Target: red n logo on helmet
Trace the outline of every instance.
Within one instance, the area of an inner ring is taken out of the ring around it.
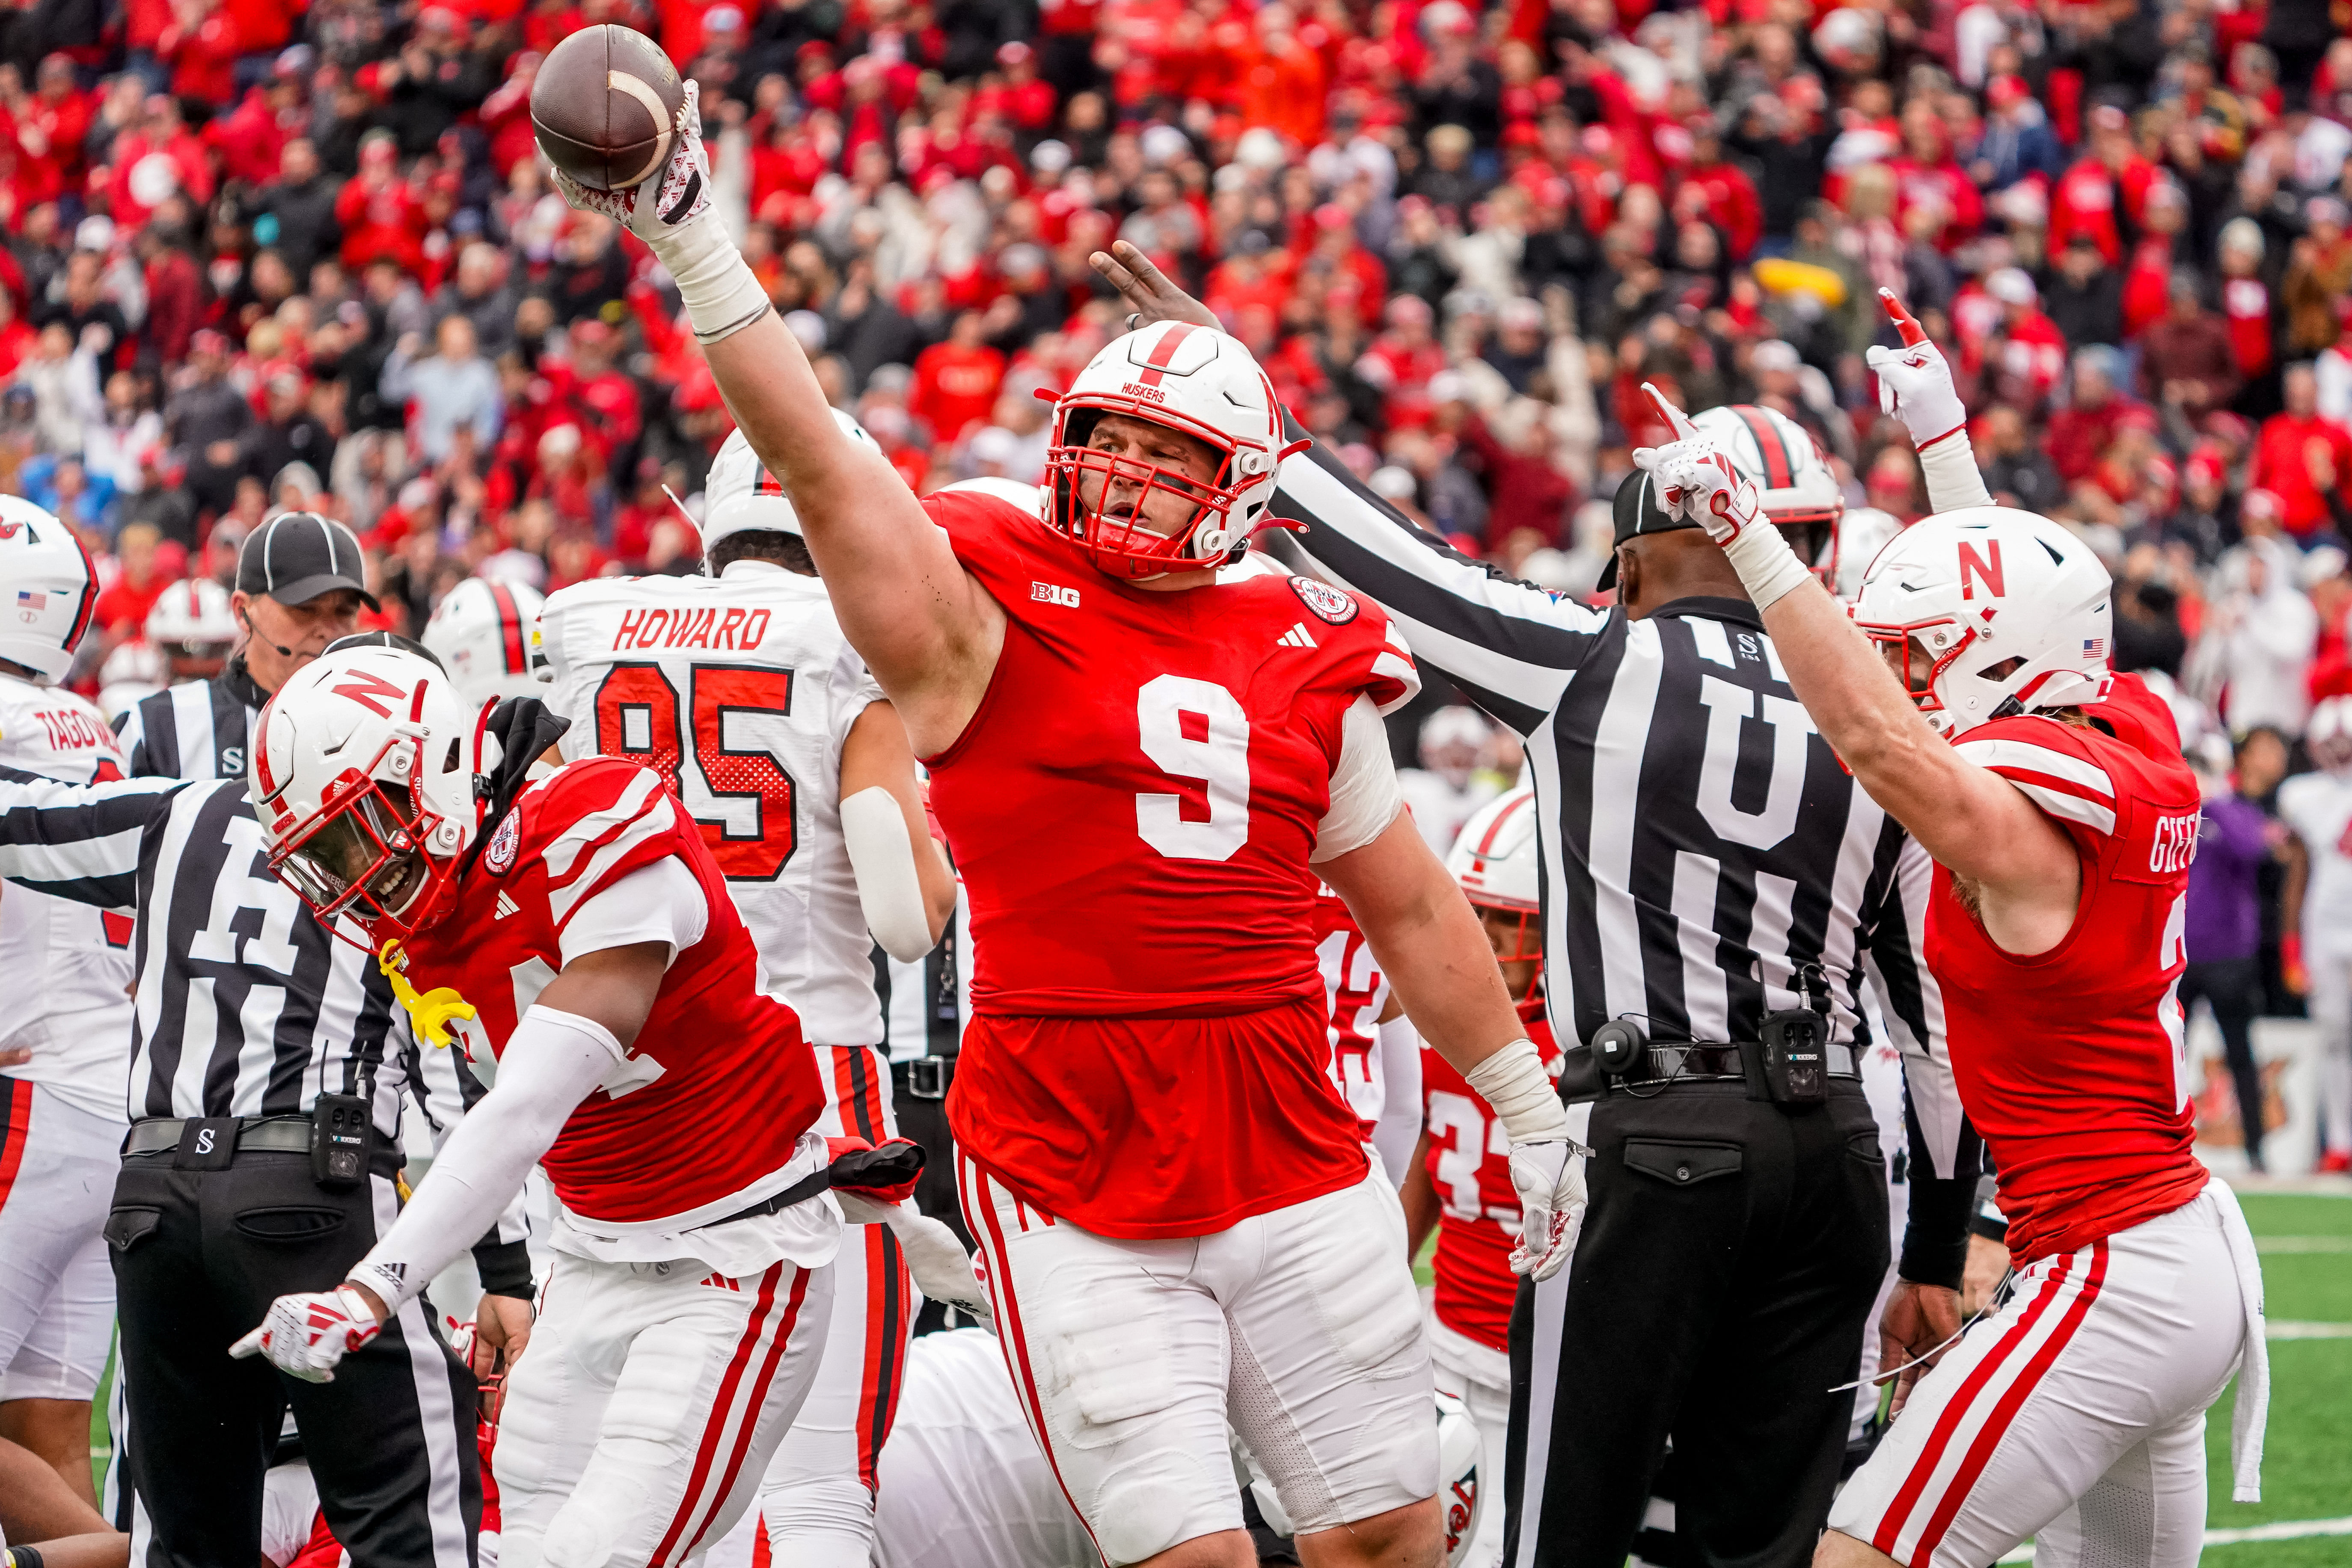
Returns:
[[[1973,600],[1977,576],[1981,576],[1990,595],[1996,598],[2005,596],[2005,585],[1999,541],[1988,541],[1989,560],[1977,554],[1972,545],[1964,542],[1958,545],[1958,567],[1964,600]]]
[[[395,707],[401,705],[409,695],[404,689],[377,675],[362,669],[352,671],[348,680],[331,689],[333,695],[350,699],[364,706],[380,717],[390,718],[394,709],[382,705],[376,699],[386,698]]]

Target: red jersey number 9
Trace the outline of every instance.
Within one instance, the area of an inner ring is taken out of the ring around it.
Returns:
[[[667,673],[654,664],[615,664],[599,686],[595,703],[597,752],[638,761],[660,773],[698,826],[719,868],[730,880],[772,881],[795,850],[794,782],[777,761],[762,731],[780,731],[791,707],[793,672],[766,667],[696,666],[689,671],[690,700],[684,708]]]
[[[1144,684],[1139,691],[1137,710],[1140,750],[1156,766],[1173,777],[1201,781],[1205,788],[1207,820],[1187,820],[1182,814],[1186,797],[1172,794],[1139,793],[1136,797],[1137,830],[1145,842],[1167,858],[1220,861],[1228,859],[1247,842],[1249,805],[1248,718],[1239,700],[1224,687],[1197,679],[1163,674]]]

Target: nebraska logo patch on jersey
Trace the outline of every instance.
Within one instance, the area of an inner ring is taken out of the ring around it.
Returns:
[[[1294,592],[1309,611],[1331,626],[1345,626],[1356,619],[1361,608],[1349,594],[1315,579],[1294,576],[1287,580]]]
[[[511,868],[515,861],[520,841],[520,811],[510,807],[484,850],[483,858],[486,868],[494,875],[503,876]]]

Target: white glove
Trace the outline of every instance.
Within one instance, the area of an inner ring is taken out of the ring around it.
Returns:
[[[1759,486],[1738,469],[1730,458],[1649,383],[1642,387],[1678,437],[1664,447],[1637,448],[1632,455],[1635,465],[1657,476],[1664,505],[1700,524],[1724,551],[1759,613],[1801,584],[1810,573],[1776,526],[1751,526],[1765,521]]]
[[[688,79],[676,122],[677,144],[660,174],[626,192],[590,191],[559,169],[554,175],[558,188],[570,206],[611,217],[645,240],[677,284],[698,341],[709,345],[761,319],[771,307],[768,294],[720,224],[711,218],[709,163],[700,132],[698,83]]]
[[[946,1224],[922,1214],[911,1198],[893,1206],[850,1191],[836,1188],[834,1194],[847,1224],[887,1224],[899,1242],[916,1287],[926,1299],[940,1301],[992,1328],[992,1313],[985,1288],[978,1277],[973,1259]]]
[[[1869,347],[1865,361],[1877,377],[1882,410],[1904,422],[1916,449],[1924,453],[1928,447],[1965,428],[1966,410],[1956,390],[1949,363],[1893,292],[1881,288],[1878,299],[1903,338],[1902,348]]]
[[[1584,1166],[1588,1152],[1569,1139],[1513,1144],[1509,1153],[1509,1173],[1522,1206],[1521,1239],[1509,1257],[1513,1272],[1542,1280],[1551,1278],[1573,1255],[1587,1205]]]
[[[598,191],[582,184],[560,168],[554,170],[554,182],[568,205],[577,210],[595,212],[624,225],[651,244],[699,217],[709,209],[710,175],[708,155],[700,132],[698,82],[688,78],[684,83],[684,100],[676,116],[674,151],[658,176],[625,191]]]
[[[342,1357],[369,1344],[383,1330],[367,1301],[357,1290],[346,1286],[331,1292],[290,1294],[278,1298],[268,1309],[261,1324],[236,1342],[230,1349],[232,1358],[243,1359],[258,1353],[288,1374],[316,1384],[333,1381],[333,1369]]]

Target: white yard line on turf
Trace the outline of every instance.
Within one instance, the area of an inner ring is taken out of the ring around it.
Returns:
[[[2234,1544],[2277,1542],[2318,1537],[2352,1536],[2352,1516],[2322,1520],[2282,1521],[2236,1529],[2207,1530],[2200,1543],[2207,1548]],[[2032,1547],[2028,1544],[1997,1560],[2002,1564],[2021,1564],[2033,1561]]]
[[[2266,1340],[2276,1341],[2352,1339],[2352,1323],[2322,1321],[2271,1321],[2266,1323]]]
[[[2256,1248],[2259,1254],[2324,1254],[2352,1253],[2352,1237],[2331,1237],[2273,1236],[2256,1237]]]

